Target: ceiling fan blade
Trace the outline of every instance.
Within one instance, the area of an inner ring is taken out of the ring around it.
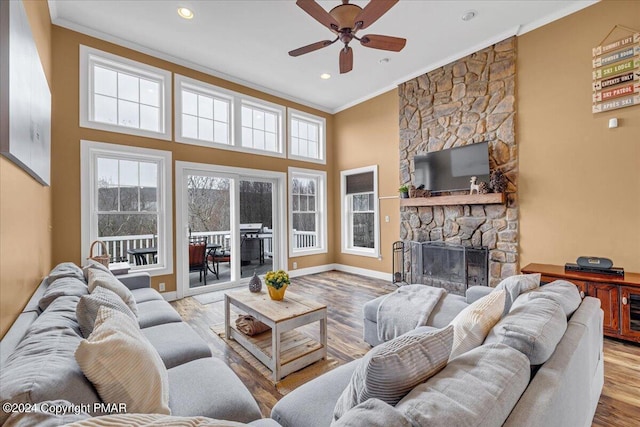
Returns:
[[[353,51],[350,46],[345,46],[345,48],[341,49],[340,54],[339,60],[340,72],[342,74],[350,72],[352,70],[353,62]]]
[[[337,37],[334,41],[327,40],[321,41],[304,46],[296,49],[289,52],[289,55],[295,57],[311,52],[315,51],[330,45],[337,41]]]
[[[360,42],[363,46],[371,48],[392,51],[397,52],[403,49],[406,43],[406,39],[402,38],[380,35],[369,34],[360,38]]]
[[[297,0],[295,3],[312,17],[323,25],[333,31],[338,31],[339,27],[339,23],[323,8],[317,3],[313,0]]]
[[[358,29],[362,29],[366,28],[372,24],[376,21],[400,0],[370,0],[369,2],[356,18],[355,22]],[[362,23],[358,26],[359,21]]]

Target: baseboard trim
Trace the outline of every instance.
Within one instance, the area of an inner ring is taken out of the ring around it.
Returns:
[[[290,277],[297,277],[306,275],[319,273],[329,271],[335,269],[335,264],[327,264],[323,265],[305,268],[293,270],[288,271]]]
[[[170,302],[178,299],[177,294],[178,293],[174,291],[172,292],[165,292],[161,293],[162,296],[165,300]]]
[[[340,264],[333,264],[333,269],[344,272],[361,275],[373,278],[384,280],[391,282],[393,277],[391,273],[387,273],[373,270],[356,267]]]

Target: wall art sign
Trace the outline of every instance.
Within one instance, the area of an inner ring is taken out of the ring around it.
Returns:
[[[615,30],[621,28],[632,33],[620,39],[592,48],[592,92],[592,112],[597,113],[640,104],[640,33],[617,25],[607,37]]]
[[[49,185],[50,179],[51,127],[51,94],[22,1],[0,1],[0,153],[23,169],[43,185]]]

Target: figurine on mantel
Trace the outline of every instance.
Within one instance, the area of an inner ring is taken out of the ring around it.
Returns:
[[[479,194],[479,186],[477,183],[477,178],[476,176],[472,176],[470,180],[470,195],[474,193],[475,190],[476,194]]]
[[[426,186],[422,185],[416,188],[414,185],[411,185],[409,190],[409,194],[410,198],[414,198],[429,197],[431,196],[431,191],[424,188]]]

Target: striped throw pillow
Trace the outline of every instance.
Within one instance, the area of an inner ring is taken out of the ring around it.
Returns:
[[[130,290],[114,276],[110,272],[106,272],[96,269],[89,269],[89,277],[88,288],[90,293],[93,293],[97,287],[102,287],[110,290],[120,297],[136,316],[138,315],[137,306],[135,298]]]
[[[125,403],[129,413],[151,413],[170,414],[168,403],[169,399],[168,376],[166,368],[158,353],[140,331],[136,322],[124,313],[102,306],[99,310],[94,329],[90,336],[80,343],[75,353],[75,357],[83,373],[95,387],[101,399],[106,403]]]
[[[81,297],[76,307],[76,317],[80,327],[83,337],[87,338],[93,330],[98,313],[100,307],[104,306],[121,312],[127,315],[137,324],[137,320],[134,314],[119,296],[107,288],[97,287],[92,293]]]
[[[453,335],[453,326],[446,328],[422,333],[410,332],[373,348],[362,359],[353,374],[350,382],[338,400],[334,410],[334,421],[337,420],[349,410],[371,398],[376,398],[390,405],[394,405],[418,384],[422,383],[445,367],[451,350]]]
[[[450,360],[472,349],[481,345],[490,331],[500,319],[504,310],[506,294],[504,290],[495,290],[484,297],[476,301],[461,311],[450,323],[454,329],[453,345],[449,360]]]

